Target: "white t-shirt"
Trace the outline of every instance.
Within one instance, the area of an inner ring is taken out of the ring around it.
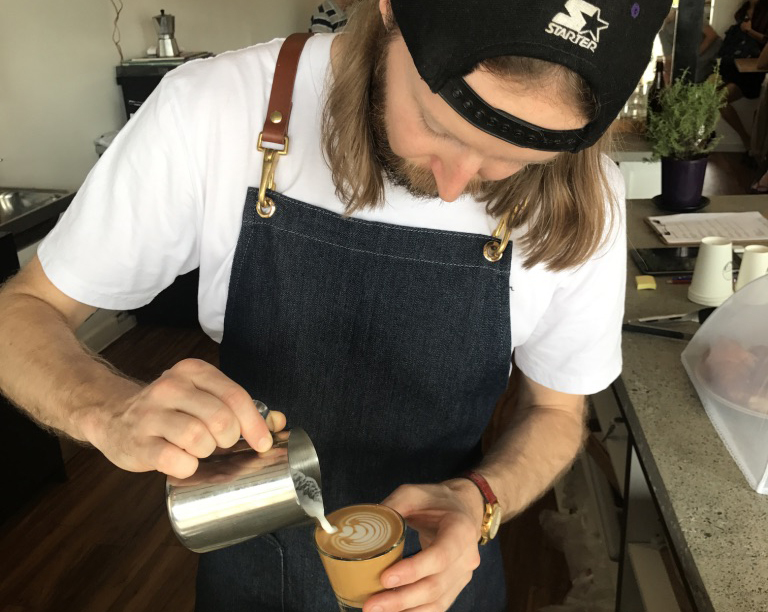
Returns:
[[[124,310],[145,305],[178,276],[200,266],[199,316],[202,327],[215,340],[221,340],[231,267],[248,186],[259,186],[262,156],[257,150],[257,139],[263,125],[278,52],[282,41],[278,40],[186,64],[169,73],[96,164],[62,219],[41,245],[38,254],[47,276],[63,293],[83,303],[102,308]],[[593,393],[605,387],[621,372],[620,334],[626,267],[624,222],[623,218],[604,250],[579,268],[553,274],[540,265],[525,271],[522,254],[513,242],[510,280],[512,345],[517,363],[526,375],[549,388],[570,393]],[[278,161],[275,182],[278,190],[290,197],[339,213],[344,212],[322,153],[320,129],[325,86],[329,70],[332,35],[315,35],[307,44],[299,65],[289,132],[290,152]],[[485,212],[485,205],[465,196],[452,203],[412,198],[404,189],[388,185],[384,207],[354,214],[358,218],[392,224],[490,235],[498,223]],[[623,204],[625,191],[619,170],[606,158],[615,199]]]

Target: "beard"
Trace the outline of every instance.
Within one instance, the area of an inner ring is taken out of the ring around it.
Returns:
[[[437,183],[431,170],[420,166],[396,154],[390,146],[387,125],[387,89],[386,85],[388,48],[395,35],[392,31],[380,39],[376,50],[370,90],[370,122],[369,127],[373,142],[375,156],[389,182],[404,189],[413,197],[423,199],[439,198]],[[473,178],[463,190],[462,195],[481,196],[495,181],[485,181]]]

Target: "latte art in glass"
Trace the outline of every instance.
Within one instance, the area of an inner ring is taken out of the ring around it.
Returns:
[[[330,538],[331,543],[337,550],[356,555],[379,549],[387,544],[393,536],[393,531],[391,522],[380,516],[370,512],[360,512],[354,515],[346,517],[343,521],[335,524],[339,531]]]
[[[327,520],[338,530],[332,534],[318,530],[316,534],[316,543],[320,550],[326,554],[343,559],[368,559],[387,552],[400,543],[404,535],[404,523],[402,517],[396,512],[388,507],[374,504],[359,504],[340,509],[328,515]]]
[[[341,610],[362,610],[365,601],[374,594],[382,591],[381,574],[402,558],[405,536],[405,522],[401,515],[391,508],[377,504],[356,504],[339,509],[327,515],[328,521],[339,529],[331,535],[317,526],[314,532],[315,544]]]

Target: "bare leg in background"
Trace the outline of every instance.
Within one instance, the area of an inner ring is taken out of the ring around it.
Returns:
[[[727,103],[720,111],[723,118],[737,133],[742,141],[746,152],[749,154],[750,148],[751,136],[746,130],[738,114],[731,104],[743,97],[743,94],[738,86],[733,83],[728,83],[724,86],[728,90]]]

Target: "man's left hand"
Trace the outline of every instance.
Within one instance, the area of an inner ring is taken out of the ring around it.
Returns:
[[[484,501],[477,487],[468,479],[454,479],[438,485],[403,485],[381,503],[398,511],[412,528],[418,530],[422,551],[398,562],[383,573],[381,580],[383,587],[391,590],[376,594],[365,603],[364,612],[442,612],[448,609],[464,587],[468,584],[480,562],[478,544],[484,508]]]

